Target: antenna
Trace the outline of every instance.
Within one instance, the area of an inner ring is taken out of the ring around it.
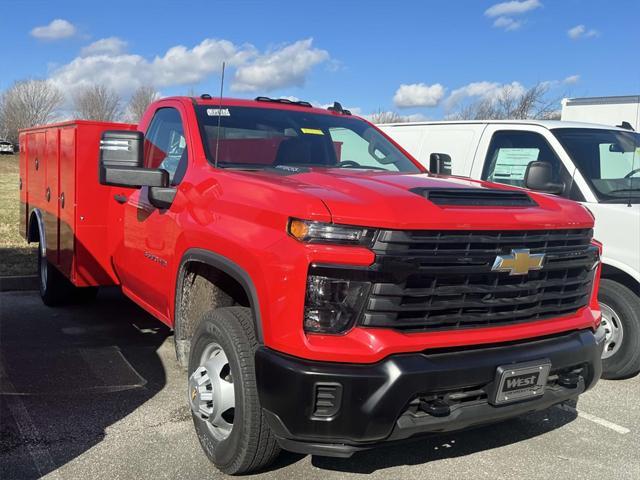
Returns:
[[[222,68],[221,79],[219,101],[218,117],[217,128],[216,141],[215,152],[214,165],[217,169],[218,164],[219,144],[221,123],[222,111],[222,103],[224,82],[225,68],[225,62],[222,62]]]

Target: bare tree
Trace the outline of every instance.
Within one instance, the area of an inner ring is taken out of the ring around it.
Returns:
[[[493,98],[486,98],[463,106],[446,118],[450,119],[462,120],[511,119],[550,119],[557,118],[557,108],[563,95],[556,97],[549,98],[549,83],[538,83],[523,92],[511,85],[504,86],[499,94]]]
[[[63,100],[63,94],[50,81],[29,79],[16,82],[0,96],[0,130],[7,139],[14,143],[18,143],[18,130],[44,124],[52,120],[56,110],[61,104]]]
[[[73,99],[76,117],[80,119],[104,121],[116,121],[120,119],[121,115],[120,105],[121,99],[117,92],[103,85],[93,85],[77,92]]]
[[[392,111],[384,111],[381,109],[374,113],[369,116],[369,121],[375,124],[401,123],[405,123],[410,121],[410,119],[402,116],[396,112]]]
[[[135,123],[138,123],[151,103],[159,98],[159,94],[153,86],[148,85],[138,87],[131,97],[127,109],[127,119]]]

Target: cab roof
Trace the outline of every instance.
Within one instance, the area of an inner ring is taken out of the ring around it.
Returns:
[[[198,97],[171,97],[169,98],[187,99],[198,105],[216,107],[221,104],[226,107],[245,107],[289,110],[304,111],[310,112],[315,114],[336,115],[346,115],[339,111],[316,107],[312,106],[309,102],[299,101],[294,101],[287,99],[274,99],[266,97],[256,97],[256,99],[244,99],[225,97],[221,98],[202,95]],[[346,116],[352,116],[359,118],[349,112]],[[347,113],[347,110],[342,111]]]

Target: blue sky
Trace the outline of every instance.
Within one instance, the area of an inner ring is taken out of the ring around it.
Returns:
[[[589,96],[640,94],[640,0],[601,1],[569,0],[460,1],[279,1],[126,1],[112,0],[108,2],[3,0],[2,8],[10,20],[0,27],[0,57],[4,66],[0,74],[0,91],[22,77],[49,78],[69,95],[91,82],[103,83],[119,91],[125,99],[138,84],[153,83],[163,95],[218,92],[220,64],[224,58],[229,66],[225,91],[228,96],[253,97],[257,95],[290,96],[326,105],[336,99],[364,114],[379,110],[393,110],[420,118],[440,118],[466,102],[495,95],[506,85],[520,90],[539,82],[550,82],[551,95]]]

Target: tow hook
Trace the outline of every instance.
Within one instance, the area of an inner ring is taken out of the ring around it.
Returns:
[[[573,389],[577,387],[580,381],[581,376],[577,373],[573,372],[568,372],[559,375],[557,382],[560,386]]]
[[[450,415],[450,409],[449,405],[442,400],[438,399],[427,401],[420,401],[420,409],[426,413],[432,416],[437,417],[445,417]]]

